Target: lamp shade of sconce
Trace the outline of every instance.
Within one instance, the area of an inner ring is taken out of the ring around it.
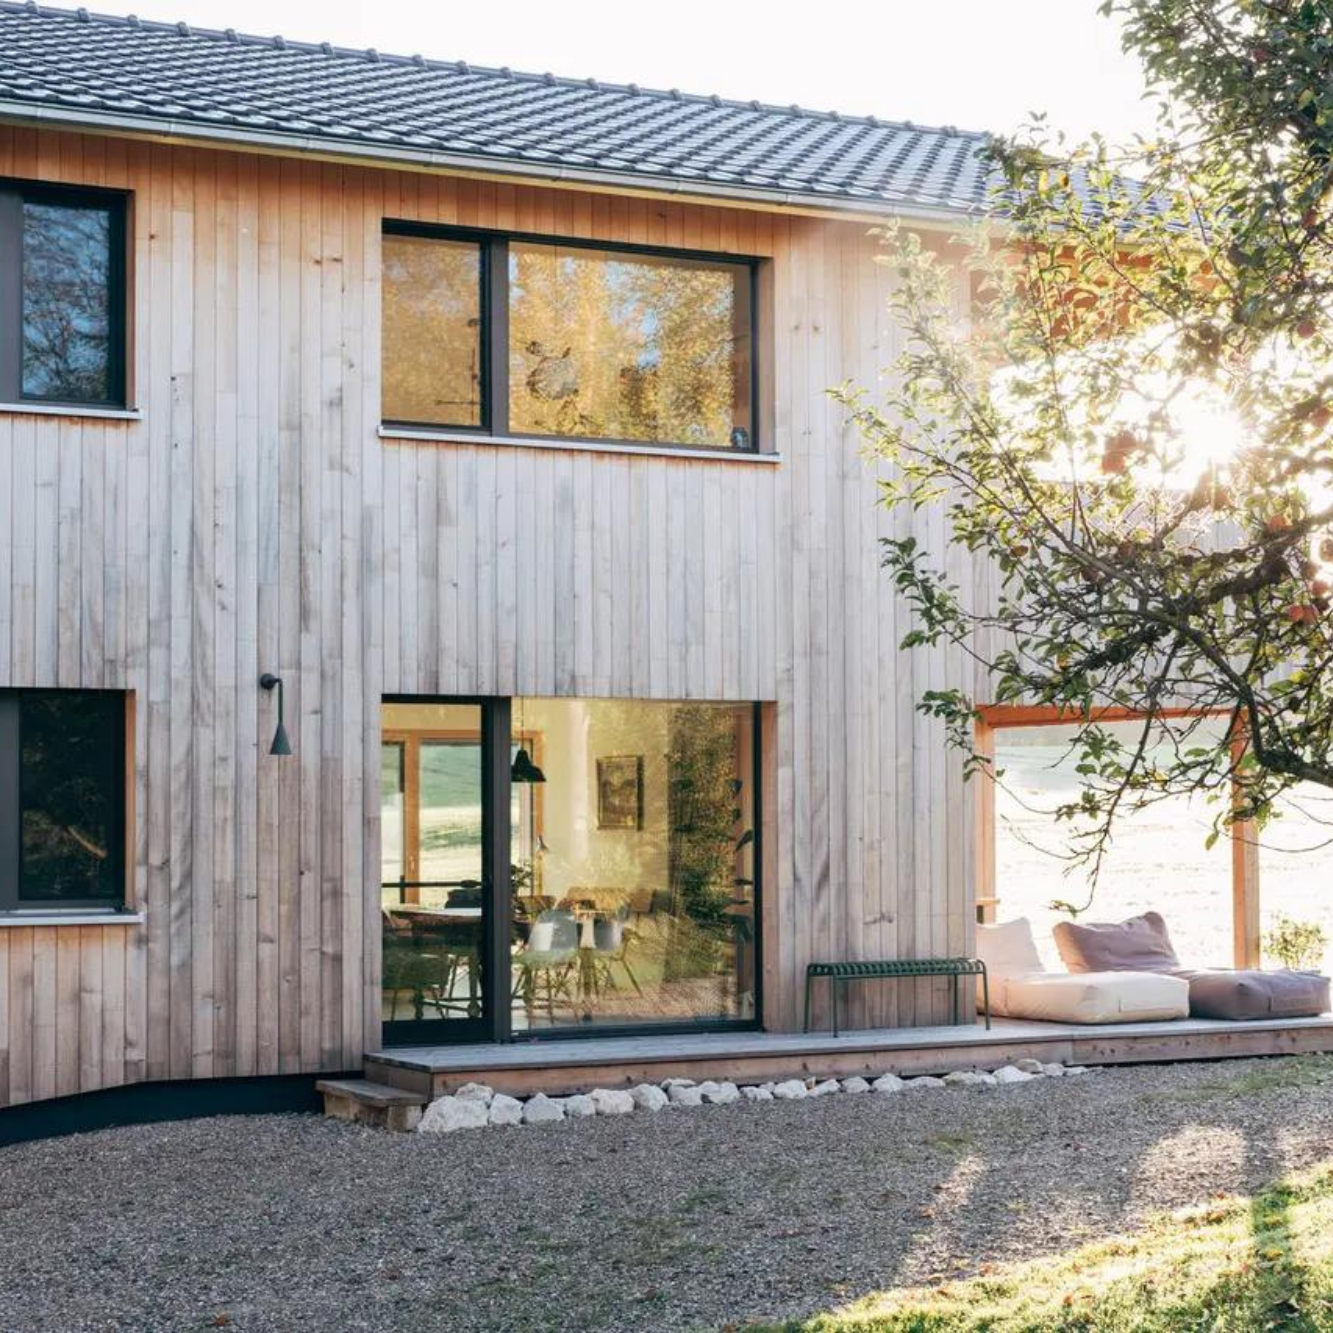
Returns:
[[[284,694],[282,678],[270,673],[266,673],[260,677],[259,684],[265,691],[277,690],[277,723],[269,751],[273,756],[290,756],[293,752],[286,732],[284,720]]]

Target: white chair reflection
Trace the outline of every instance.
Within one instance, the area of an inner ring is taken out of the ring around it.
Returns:
[[[627,959],[628,950],[637,937],[635,931],[626,924],[631,908],[625,902],[614,916],[595,919],[593,923],[593,948],[594,954],[593,983],[595,992],[599,994],[606,987],[615,988],[616,984],[612,968],[614,964],[622,969],[636,993],[642,997],[643,991]]]
[[[521,999],[529,1016],[538,1006],[544,1006],[549,1020],[554,1021],[556,1002],[570,1006],[574,1004],[573,984],[578,974],[580,932],[579,923],[571,912],[561,909],[551,909],[541,913],[531,925],[526,943],[513,959],[515,972],[512,999]]]

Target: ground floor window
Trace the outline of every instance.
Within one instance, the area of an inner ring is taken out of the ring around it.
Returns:
[[[382,844],[383,1018],[408,1041],[426,1026],[442,1039],[536,1034],[540,1032],[756,1021],[758,1012],[758,734],[755,705],[590,699],[432,701],[397,698],[384,702],[380,775]]]
[[[126,696],[116,692],[57,690],[0,691],[0,911],[123,907],[125,894],[125,842]]]

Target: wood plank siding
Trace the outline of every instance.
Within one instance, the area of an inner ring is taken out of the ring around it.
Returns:
[[[896,651],[907,620],[878,564],[876,541],[912,520],[880,511],[857,441],[824,390],[848,377],[870,384],[898,350],[886,306],[889,277],[864,224],[0,126],[0,175],[131,189],[132,421],[0,412],[0,686],[104,687],[133,692],[133,925],[0,928],[0,1101],[14,1103],[136,1081],[352,1069],[379,1039],[379,703],[385,693],[594,696],[764,701],[771,787],[765,790],[764,1012],[769,1029],[796,1029],[807,960],[957,954],[969,947],[972,815],[955,760],[912,706],[927,678],[942,679],[946,662]],[[764,416],[779,464],[379,438],[380,234],[387,217],[766,256]],[[874,1026],[944,1021],[945,992],[855,987],[853,1021]],[[269,757],[275,701],[256,686],[266,670],[284,677],[293,759]]]

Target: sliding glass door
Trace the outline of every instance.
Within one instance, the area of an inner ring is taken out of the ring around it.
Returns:
[[[493,998],[496,992],[492,906],[496,882],[488,840],[496,823],[496,812],[486,793],[491,769],[487,748],[495,736],[495,708],[486,704],[389,701],[383,705],[380,777],[382,846],[380,895],[383,933],[382,992],[386,1040],[453,1041],[493,1037]]]

